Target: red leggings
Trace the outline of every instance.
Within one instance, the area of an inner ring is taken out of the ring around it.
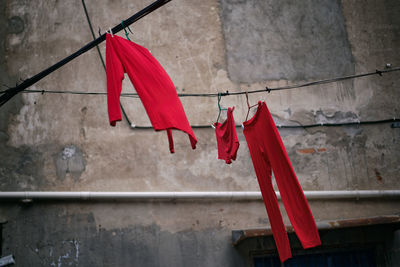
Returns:
[[[271,174],[271,170],[273,170],[283,203],[293,227],[304,249],[320,245],[321,243],[314,219],[306,199],[295,174],[286,151],[274,122],[265,103],[259,102],[257,111],[253,118],[243,123],[244,127],[243,131],[248,145],[253,164],[267,211],[279,256],[282,262],[291,257],[290,245],[278,204],[277,198],[272,185]]]

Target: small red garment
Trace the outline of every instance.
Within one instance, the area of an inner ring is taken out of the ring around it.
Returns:
[[[227,164],[231,164],[232,160],[236,160],[237,152],[239,146],[239,142],[237,136],[235,124],[233,114],[234,107],[228,108],[227,115],[227,119],[222,123],[214,123],[215,129],[218,148],[218,159],[224,159]]]
[[[124,73],[127,73],[137,93],[143,104],[155,131],[166,130],[169,142],[170,152],[174,154],[174,147],[171,129],[175,129],[180,130],[188,134],[192,148],[195,149],[197,140],[188,121],[182,105],[176,92],[175,86],[166,72],[159,63],[146,48],[118,36],[107,34],[106,39],[107,91],[107,96],[109,119],[112,126],[116,126],[116,121],[122,121],[121,113],[119,101],[122,88],[122,81],[124,78]]]
[[[263,198],[267,211],[279,256],[282,262],[291,257],[290,245],[283,221],[280,211],[277,198],[273,188],[271,177],[273,169],[276,182],[280,192],[281,198],[291,223],[304,249],[317,246],[321,244],[317,227],[305,196],[296,176],[278,131],[270,113],[265,103],[259,102],[256,114],[249,120],[243,123],[244,127],[243,133],[246,139]]]

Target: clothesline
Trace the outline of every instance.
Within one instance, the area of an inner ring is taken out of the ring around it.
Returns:
[[[239,95],[249,94],[254,93],[269,92],[274,91],[295,89],[312,86],[331,83],[350,79],[354,79],[368,76],[377,75],[381,76],[385,73],[400,71],[400,67],[396,68],[392,68],[383,70],[376,70],[376,71],[358,74],[339,77],[328,79],[313,81],[305,83],[271,88],[267,87],[264,89],[258,90],[254,90],[238,92],[231,92],[227,91],[219,93],[178,93],[178,97],[217,97],[218,95],[222,96]],[[24,93],[42,93],[67,94],[90,95],[107,95],[107,92],[93,92],[71,91],[43,90],[25,90]],[[135,93],[121,93],[121,97],[129,97],[138,98],[138,95]],[[3,91],[0,91],[1,94],[7,91],[7,90]]]
[[[391,68],[393,69],[377,70],[375,72],[371,72],[323,80],[314,81],[302,84],[272,88],[268,88],[268,90],[262,90],[246,91],[249,93],[257,93],[299,88],[316,85],[336,82],[348,79],[352,79],[374,75],[381,75],[384,73],[399,71],[400,68]],[[400,119],[393,118],[391,119],[368,121],[359,121],[339,123],[319,123],[303,125],[277,125],[277,128],[301,128],[324,127],[328,127],[337,126],[335,127],[346,126],[359,125],[376,124],[400,122]],[[107,95],[107,92],[92,92],[70,91],[44,90],[26,90],[22,93],[39,93],[43,94],[47,93],[52,94],[62,94],[85,95]],[[195,94],[177,94],[181,97],[217,97],[218,95],[222,96],[239,95],[245,94],[246,92],[231,92],[227,91],[223,93]],[[141,126],[135,125],[129,120],[128,122],[131,128],[140,129],[153,129],[153,126]],[[122,93],[120,97],[128,97],[139,98],[137,94],[133,93]],[[212,128],[211,124],[209,125],[192,125],[191,128]],[[393,124],[392,127],[400,127],[398,126]],[[4,93],[6,91],[0,91],[0,93]],[[241,125],[236,125],[236,127],[241,127]]]
[[[276,124],[277,129],[278,128],[287,129],[305,128],[326,127],[340,127],[345,126],[366,125],[381,124],[388,123],[392,123],[392,128],[400,128],[400,124],[396,124],[394,123],[400,122],[400,119],[393,118],[391,119],[380,120],[366,121],[356,121],[352,122],[334,123],[317,123],[313,124],[297,125],[284,125]],[[153,129],[153,127],[151,126],[140,126],[132,124],[130,128],[139,129]],[[212,128],[211,124],[209,125],[191,125],[192,128],[202,129],[207,128]],[[235,125],[236,128],[240,128],[243,126],[241,125]]]

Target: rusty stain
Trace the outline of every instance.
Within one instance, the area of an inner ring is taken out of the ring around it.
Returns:
[[[252,237],[259,236],[265,236],[272,235],[272,230],[270,229],[251,229],[247,230],[244,230],[243,232],[244,236]]]
[[[305,149],[300,149],[296,151],[300,153],[303,154],[312,154],[316,152],[317,151],[313,148],[309,148]]]
[[[377,217],[365,218],[355,219],[341,220],[328,223],[330,224],[332,228],[343,228],[360,226],[364,226],[382,224],[395,223],[400,222],[400,217],[398,216],[381,216]]]
[[[320,148],[316,150],[319,152],[325,152],[328,150],[325,148]]]
[[[383,179],[379,171],[375,168],[374,170],[375,172],[376,178],[379,183],[383,183]]]

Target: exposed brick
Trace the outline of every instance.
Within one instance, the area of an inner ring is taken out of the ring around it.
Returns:
[[[300,149],[296,151],[299,152],[301,154],[312,154],[316,152],[317,151],[313,148],[309,148],[305,149]]]

